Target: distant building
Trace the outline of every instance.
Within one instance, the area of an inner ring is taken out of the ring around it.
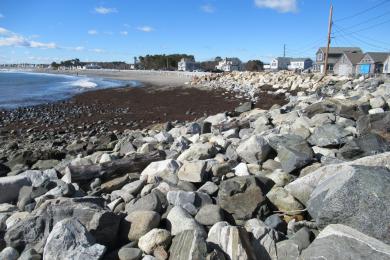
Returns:
[[[302,71],[311,68],[313,64],[313,61],[309,58],[293,58],[290,60],[290,64],[288,68],[291,70],[297,70]]]
[[[85,66],[84,65],[84,69],[101,69],[101,66],[100,66],[96,64],[92,63],[90,64],[89,64]]]
[[[361,49],[357,47],[332,47],[329,49],[328,66],[328,70],[329,72],[333,72],[335,64],[341,57],[345,53],[362,53]],[[326,47],[321,47],[316,53],[316,62],[313,68],[314,70],[315,71],[323,73],[324,72],[325,64]]]
[[[357,67],[357,73],[365,75],[366,74],[382,73],[383,71],[385,61],[388,59],[390,53],[384,52],[369,52],[367,53],[366,53],[358,64]]]
[[[237,58],[225,58],[221,60],[216,67],[217,70],[219,70],[227,72],[237,71],[241,71],[243,67],[241,60]]]
[[[186,58],[182,58],[178,63],[178,70],[181,71],[193,71],[199,69],[199,64],[195,62],[195,60],[194,59]]]
[[[267,71],[271,69],[271,65],[269,64],[264,64],[263,67],[264,70]]]
[[[383,73],[386,74],[390,74],[390,54],[385,61],[384,64]]]
[[[355,75],[356,73],[357,65],[361,60],[363,58],[364,54],[359,52],[357,53],[345,52],[341,57],[336,63],[334,66],[334,73],[341,76],[348,76]]]
[[[287,70],[289,65],[290,65],[291,58],[287,57],[279,57],[275,58],[271,61],[270,68],[272,70]]]

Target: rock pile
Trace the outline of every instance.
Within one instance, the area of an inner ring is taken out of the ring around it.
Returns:
[[[384,79],[358,79],[336,84],[329,83],[321,89],[291,97],[287,105],[266,110],[252,109],[250,105],[244,105],[234,112],[226,112],[188,123],[170,122],[159,128],[125,131],[122,135],[112,133],[100,138],[89,135],[69,145],[36,150],[20,150],[9,145],[1,150],[0,163],[0,259],[265,259],[390,259],[390,83]]]

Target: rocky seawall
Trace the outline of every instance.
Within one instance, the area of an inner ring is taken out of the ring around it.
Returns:
[[[232,111],[228,111],[186,122],[168,122],[157,127],[140,130],[102,132],[98,135],[87,132],[76,140],[58,140],[34,150],[32,145],[27,149],[20,149],[21,144],[13,143],[1,148],[0,167],[0,259],[263,259],[390,259],[390,81],[385,78],[363,78],[353,79],[282,73],[269,74],[234,73],[193,79],[192,84],[225,90],[239,96],[254,99],[266,91],[286,94],[289,103],[265,109],[254,108],[251,102],[244,103]]]

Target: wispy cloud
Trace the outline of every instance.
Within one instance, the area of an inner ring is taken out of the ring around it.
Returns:
[[[46,43],[35,41],[32,40],[23,36],[10,31],[4,28],[0,27],[0,47],[6,46],[13,47],[27,47],[32,48],[51,49],[58,48],[58,46],[54,43]]]
[[[154,28],[153,28],[149,26],[140,26],[142,27],[138,27],[137,30],[144,32],[148,32],[147,33],[154,31]]]
[[[206,5],[202,5],[201,8],[202,11],[208,13],[213,13],[215,12],[215,8],[210,4],[204,4]]]
[[[92,29],[88,31],[88,34],[91,35],[97,35],[98,33],[98,31],[93,29]]]
[[[117,12],[117,9],[115,8],[111,8],[100,6],[101,7],[96,7],[95,10],[96,13],[106,15],[106,14],[115,13]]]
[[[77,46],[79,47],[75,47],[74,50],[77,51],[82,51],[86,48],[82,46]]]
[[[124,36],[127,36],[128,35],[128,31],[121,31],[120,34]]]
[[[255,5],[260,8],[267,8],[277,10],[277,11],[282,13],[295,12],[298,10],[297,4],[297,0],[255,0]]]

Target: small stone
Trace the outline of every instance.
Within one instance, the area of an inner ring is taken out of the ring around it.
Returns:
[[[147,254],[153,254],[153,251],[158,247],[162,247],[166,250],[168,248],[171,242],[171,236],[170,232],[164,229],[159,229],[155,228],[150,231],[144,235],[139,239],[138,244],[139,248]]]
[[[140,249],[136,248],[122,247],[118,252],[118,254],[119,260],[138,260],[142,259],[142,252]]]
[[[211,226],[218,222],[223,221],[224,219],[224,215],[221,209],[218,205],[209,204],[202,207],[201,207],[195,217],[195,220],[199,223],[206,226]]]

